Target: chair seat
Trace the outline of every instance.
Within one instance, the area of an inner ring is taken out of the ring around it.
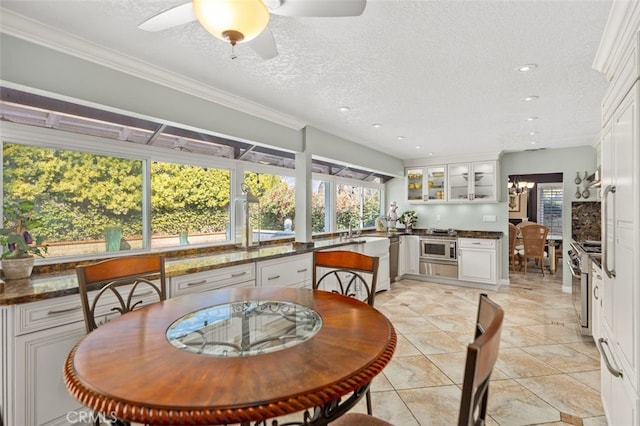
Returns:
[[[376,417],[375,417],[360,413],[347,413],[335,421],[330,423],[330,426],[393,426],[392,424],[385,421]]]

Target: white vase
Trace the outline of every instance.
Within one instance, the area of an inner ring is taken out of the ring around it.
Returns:
[[[9,280],[30,278],[32,272],[34,264],[34,257],[25,257],[27,258],[11,259],[2,259],[1,264],[5,279]]]

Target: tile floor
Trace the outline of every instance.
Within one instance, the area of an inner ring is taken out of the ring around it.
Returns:
[[[510,275],[511,286],[502,286],[498,292],[488,292],[489,296],[503,306],[505,313],[500,352],[490,387],[487,425],[607,425],[600,398],[600,378],[598,353],[592,338],[580,336],[571,296],[561,292],[561,271],[544,277],[537,271]],[[372,384],[374,414],[398,426],[427,425],[455,425],[457,421],[467,344],[472,338],[480,290],[405,279],[394,283],[390,291],[378,293],[375,306],[392,321],[398,334],[398,346],[390,363]],[[365,406],[362,400],[354,410],[365,412]]]

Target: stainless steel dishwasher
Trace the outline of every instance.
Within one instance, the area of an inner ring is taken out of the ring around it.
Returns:
[[[396,235],[396,236],[389,236],[390,243],[389,248],[389,266],[390,282],[394,282],[398,275],[398,263],[399,255],[400,237]]]

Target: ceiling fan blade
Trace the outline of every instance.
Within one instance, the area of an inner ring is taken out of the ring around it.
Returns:
[[[196,20],[193,10],[192,4],[190,1],[186,3],[159,13],[139,25],[138,28],[146,31],[155,32],[167,29],[176,26],[188,23]]]
[[[245,43],[263,59],[268,60],[273,58],[278,55],[277,47],[272,33],[267,26],[257,37]]]
[[[358,16],[362,14],[366,6],[366,0],[282,0],[282,5],[269,11],[274,14],[286,16],[317,17],[337,17]]]

